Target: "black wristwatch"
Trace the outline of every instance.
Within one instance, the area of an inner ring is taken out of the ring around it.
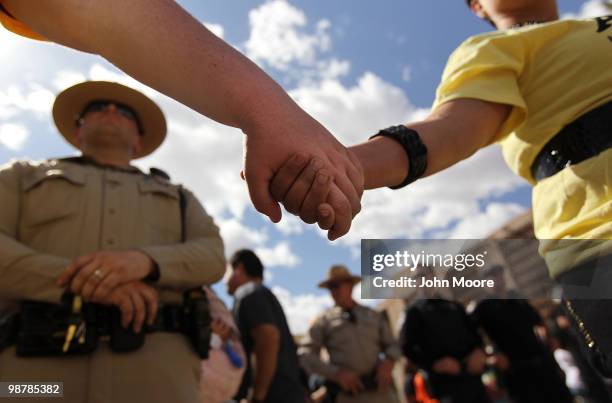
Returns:
[[[376,134],[370,137],[370,139],[380,136],[383,136],[391,138],[398,142],[402,146],[408,157],[408,173],[403,182],[396,186],[389,187],[392,189],[399,189],[419,179],[425,172],[427,168],[427,149],[425,145],[422,141],[418,132],[403,125],[389,127],[381,130]]]

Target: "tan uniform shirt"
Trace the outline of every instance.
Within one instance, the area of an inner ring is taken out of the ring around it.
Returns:
[[[305,341],[299,349],[300,363],[308,372],[318,374],[328,379],[333,379],[338,369],[342,368],[350,370],[360,375],[368,374],[375,370],[381,354],[394,361],[401,356],[401,349],[393,336],[387,319],[380,313],[364,306],[357,305],[353,310],[355,320],[351,321],[350,317],[342,308],[335,306],[325,311],[314,323],[311,327]],[[386,393],[380,397],[370,396],[361,400],[374,402],[393,401],[386,398],[390,394]],[[329,362],[322,361],[320,354],[322,348],[326,349],[329,356]],[[345,401],[359,401],[349,399]]]
[[[179,291],[212,283],[220,279],[225,269],[223,246],[217,227],[191,192],[186,191],[186,242],[181,244],[181,226],[178,187],[163,180],[142,174],[138,169],[122,170],[59,160],[50,160],[39,163],[17,162],[0,168],[0,277],[0,300],[32,299],[58,303],[63,291],[55,285],[56,279],[73,258],[99,250],[115,250],[138,249],[150,256],[159,266],[161,276],[157,285],[162,289]]]
[[[221,278],[225,269],[223,245],[217,226],[192,194],[186,190],[186,243],[181,242],[179,187],[161,179],[145,175],[135,168],[123,170],[60,160],[49,160],[38,163],[16,162],[0,168],[0,302],[30,299],[58,303],[63,290],[54,283],[73,258],[95,251],[138,249],[149,255],[159,265],[160,277],[156,287],[160,290],[160,302],[180,302],[182,290],[212,283]],[[64,381],[64,402],[93,402],[174,401],[197,402],[200,361],[183,334],[160,332],[147,335],[144,348],[128,354],[114,354],[103,342],[91,356],[24,359],[15,356],[14,347],[0,353],[0,380]]]

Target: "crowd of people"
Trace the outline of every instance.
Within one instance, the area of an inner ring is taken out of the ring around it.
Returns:
[[[257,66],[214,35],[172,0],[131,0],[111,3],[74,0],[35,2],[0,0],[0,23],[13,32],[103,56],[130,75],[216,121],[241,129],[246,134],[244,176],[254,207],[275,222],[280,219],[280,204],[307,223],[318,223],[332,241],[348,232],[364,190],[386,186],[399,188],[451,166],[492,142],[500,142],[510,168],[533,184],[534,229],[552,276],[567,288],[593,282],[604,297],[582,298],[567,293],[549,326],[527,302],[503,290],[506,298],[483,298],[466,309],[461,303],[425,294],[407,306],[399,337],[395,337],[385,314],[356,303],[351,290],[361,280],[342,265],[333,266],[319,287],[329,290],[334,303],[313,322],[304,340],[296,342],[278,299],[263,283],[264,265],[251,249],[231,254],[228,292],[235,298],[231,312],[210,288],[226,272],[226,252],[218,228],[194,194],[158,168],[143,172],[131,163],[157,150],[167,134],[166,118],[160,108],[144,94],[114,82],[90,81],[67,88],[56,97],[52,112],[57,131],[82,154],[78,157],[12,161],[0,169],[0,382],[62,382],[65,402],[224,402],[229,400],[272,403],[329,402],[396,402],[399,397],[392,373],[401,361],[409,374],[404,394],[411,402],[535,402],[610,401],[605,378],[612,376],[612,344],[609,297],[612,226],[612,187],[610,183],[612,74],[610,67],[612,17],[559,21],[556,0],[467,0],[468,7],[498,30],[467,39],[450,57],[430,115],[424,121],[387,127],[364,143],[347,148],[293,102],[285,92]],[[490,268],[490,276],[500,276],[500,268]]]

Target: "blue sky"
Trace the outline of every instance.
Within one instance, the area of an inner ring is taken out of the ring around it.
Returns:
[[[331,301],[316,285],[333,263],[343,263],[358,273],[360,238],[482,237],[530,206],[530,188],[504,166],[499,150],[492,146],[446,172],[400,191],[378,190],[365,194],[362,211],[349,235],[331,244],[320,231],[285,214],[281,225],[273,225],[251,208],[244,183],[238,177],[241,161],[241,134],[237,130],[224,127],[131,80],[102,59],[50,44],[19,38],[0,29],[0,164],[15,158],[40,158],[69,155],[75,152],[58,136],[50,121],[50,110],[54,95],[67,86],[86,79],[102,79],[121,82],[143,90],[160,104],[169,119],[169,138],[156,154],[138,163],[140,167],[158,166],[167,170],[175,180],[194,190],[221,228],[229,254],[241,247],[255,248],[268,268],[268,280],[286,308],[293,330],[301,333],[316,313]],[[448,55],[465,38],[491,28],[470,14],[463,0],[389,0],[377,2],[358,0],[311,1],[181,0],[180,4],[221,37],[257,62],[293,96],[295,100],[346,144],[358,143],[380,128],[425,117]],[[601,14],[601,0],[559,2],[562,15],[589,16]],[[222,284],[216,290],[225,294]]]

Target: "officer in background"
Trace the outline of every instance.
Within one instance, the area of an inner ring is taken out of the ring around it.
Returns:
[[[77,295],[72,301],[73,314],[81,312],[81,301],[119,308],[120,317],[114,322],[112,316],[98,318],[94,329],[88,320],[75,323],[76,333],[66,329],[66,342],[61,352],[71,356],[38,356],[30,350],[27,358],[17,355],[16,350],[27,350],[19,341],[26,340],[18,328],[17,344],[0,349],[0,381],[64,382],[64,402],[199,402],[198,388],[201,359],[175,322],[162,320],[162,312],[178,312],[186,291],[220,280],[225,268],[223,245],[217,226],[192,194],[159,175],[148,175],[131,165],[131,161],[148,155],[162,143],[166,133],[165,117],[158,106],[143,94],[114,82],[82,82],[63,91],[53,104],[53,115],[57,128],[67,141],[82,151],[81,157],[45,160],[40,162],[17,161],[0,168],[0,298],[6,305],[19,306],[22,322],[26,322],[23,301],[31,300],[57,307],[66,295]],[[112,334],[130,330],[131,337],[149,332],[142,347],[128,353],[117,353],[116,338],[102,333],[104,328]],[[80,357],[69,353],[88,344],[93,332],[101,332],[94,350]]]
[[[299,351],[301,365],[310,373],[318,374],[326,378],[328,401],[343,403],[388,403],[397,402],[397,395],[393,385],[392,370],[395,362],[401,355],[398,344],[394,339],[386,316],[367,307],[357,304],[352,296],[353,287],[360,281],[360,277],[352,275],[345,266],[335,265],[329,270],[327,279],[317,286],[329,290],[336,305],[322,313],[310,328],[307,337]],[[322,348],[326,349],[329,356],[329,362],[324,362],[319,355]]]
[[[563,379],[562,371],[557,364],[551,352],[535,332],[538,327],[541,333],[546,330],[543,320],[533,307],[515,291],[507,289],[502,266],[496,265],[488,269],[484,276],[494,281],[495,286],[488,291],[491,295],[476,304],[470,317],[475,324],[485,331],[495,349],[495,364],[511,398],[518,403],[530,403],[549,401],[568,403],[574,401]]]
[[[419,298],[408,306],[401,332],[401,348],[407,359],[427,374],[433,397],[444,403],[486,403],[490,402],[481,378],[486,362],[486,356],[483,350],[483,344],[476,327],[472,324],[461,304],[441,298],[435,294],[435,289],[419,289]],[[423,277],[430,279],[435,276],[433,268],[423,267]]]

